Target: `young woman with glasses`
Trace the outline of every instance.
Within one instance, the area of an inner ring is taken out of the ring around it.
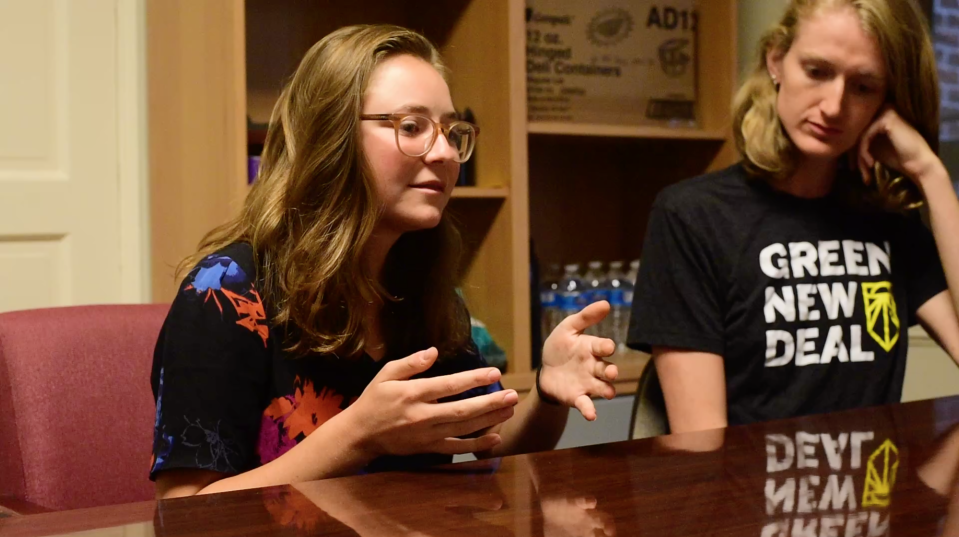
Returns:
[[[468,453],[489,456],[552,448],[562,433],[571,405],[595,420],[591,396],[613,397],[617,367],[602,360],[614,351],[613,341],[583,335],[583,331],[603,318],[609,306],[597,304],[565,320],[548,339],[536,387],[521,404],[515,391],[501,389],[499,370],[488,367],[471,341],[469,316],[454,287],[459,258],[459,236],[444,214],[460,165],[471,157],[479,129],[457,119],[438,53],[424,37],[393,26],[357,26],[340,29],[317,43],[307,54],[275,106],[258,177],[239,216],[206,236],[196,254],[183,262],[188,269],[156,345],[152,380],[157,408],[151,474],[161,498],[266,486],[364,472],[449,462],[453,454]]]
[[[935,56],[924,17],[915,0],[791,0],[781,21],[761,40],[756,66],[735,99],[733,129],[743,162],[725,170],[671,186],[660,194],[651,213],[636,291],[629,345],[651,351],[661,383],[672,431],[681,432],[898,402],[902,392],[910,326],[919,323],[959,362],[959,201],[948,173],[938,157],[939,93]],[[932,232],[922,226],[916,207],[926,205]]]

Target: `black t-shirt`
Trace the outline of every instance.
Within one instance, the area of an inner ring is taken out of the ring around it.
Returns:
[[[644,246],[642,266],[637,280],[628,340],[630,347],[647,351],[657,345],[718,354],[724,358],[729,424],[739,424],[895,402],[900,400],[908,345],[908,327],[916,323],[916,309],[947,287],[932,236],[917,218],[851,207],[837,194],[815,199],[796,198],[748,177],[740,164],[721,171],[678,183],[663,190],[653,205]]]
[[[360,397],[364,389],[389,360],[400,356],[375,361],[365,354],[356,360],[320,354],[294,359],[284,352],[283,331],[271,325],[267,308],[258,292],[251,246],[238,242],[206,258],[185,278],[164,323],[155,350],[151,380],[157,407],[150,478],[154,479],[158,471],[177,468],[208,469],[233,475],[275,460]],[[440,358],[422,377],[432,377],[486,367],[486,362],[472,343],[457,356]],[[451,462],[451,456],[425,454],[407,457],[381,457],[370,464],[364,471],[397,469]],[[462,393],[446,400],[464,399],[502,389],[499,383]]]

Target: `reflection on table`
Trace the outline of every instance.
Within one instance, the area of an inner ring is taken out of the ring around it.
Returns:
[[[56,535],[98,530],[87,534],[157,536],[228,535],[495,536],[734,535],[757,537],[853,537],[959,535],[959,397],[882,407],[697,433],[466,463],[417,472],[385,473],[223,494],[86,510],[0,519],[0,536]]]

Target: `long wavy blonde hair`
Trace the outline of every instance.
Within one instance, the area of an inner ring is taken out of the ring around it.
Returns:
[[[914,0],[791,0],[780,22],[764,34],[757,49],[756,67],[736,95],[734,106],[734,134],[737,147],[743,156],[746,168],[754,176],[769,178],[789,177],[798,165],[798,150],[781,125],[776,106],[777,92],[767,69],[766,54],[773,49],[785,55],[794,41],[799,24],[819,10],[830,8],[850,7],[855,10],[866,32],[875,37],[885,62],[887,75],[887,102],[922,135],[933,150],[937,152],[939,143],[939,86],[934,51],[924,13]],[[854,189],[867,200],[887,210],[899,211],[919,207],[922,197],[915,185],[896,171],[877,165],[875,171],[876,189],[866,189],[855,173],[856,181],[844,186]]]
[[[459,234],[445,215],[436,228],[404,234],[391,249],[384,268],[385,280],[382,285],[366,269],[360,258],[381,214],[371,171],[360,141],[359,117],[372,71],[386,58],[404,53],[425,60],[446,76],[438,51],[424,36],[404,28],[385,25],[364,25],[341,28],[316,43],[307,53],[275,105],[265,142],[259,174],[238,217],[206,234],[197,252],[180,263],[178,276],[210,254],[234,242],[251,244],[266,304],[275,326],[284,328],[286,349],[298,357],[311,352],[350,357],[360,354],[365,347],[364,306],[379,299],[385,302],[382,325],[388,351],[394,355],[436,346],[444,356],[454,353],[468,342],[469,320],[454,290],[462,248]]]

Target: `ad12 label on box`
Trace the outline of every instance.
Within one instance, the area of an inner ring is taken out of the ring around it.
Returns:
[[[526,0],[528,113],[530,121],[535,121],[692,127],[696,125],[696,36],[699,19],[695,0],[671,0],[667,3],[655,0],[591,0]]]

